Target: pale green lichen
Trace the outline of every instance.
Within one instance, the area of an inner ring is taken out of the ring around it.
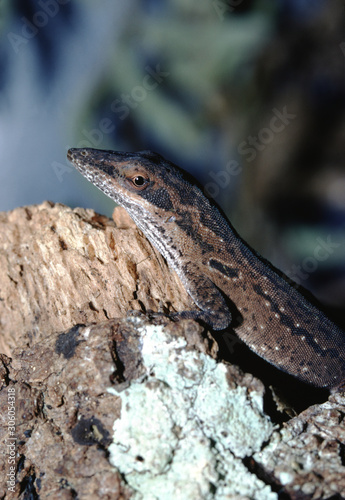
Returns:
[[[111,463],[122,473],[134,492],[133,498],[139,500],[201,499],[250,498],[261,500],[274,500],[278,496],[244,466],[241,459],[259,450],[263,442],[269,438],[274,427],[262,411],[262,396],[254,392],[248,394],[245,387],[230,389],[226,377],[226,366],[195,350],[185,350],[187,343],[183,337],[175,338],[167,334],[162,326],[150,326],[142,330],[142,357],[147,370],[147,378],[132,382],[128,389],[118,394],[122,400],[121,418],[115,421],[113,443],[109,448]]]

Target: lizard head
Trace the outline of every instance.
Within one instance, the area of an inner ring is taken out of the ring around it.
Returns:
[[[187,202],[195,205],[196,198],[204,198],[201,191],[196,185],[195,181],[188,181],[188,175],[182,170],[156,153],[149,151],[142,151],[130,153],[85,148],[81,149],[70,149],[67,157],[84,176],[114,201],[123,206],[133,215],[133,211],[140,215],[139,211],[149,211],[156,216],[165,218],[174,214],[178,214],[182,206],[184,212]]]
[[[142,151],[131,153],[85,148],[81,149],[69,149],[68,158],[83,175],[103,192],[117,203],[125,208],[138,227],[143,231],[146,236],[161,252],[167,259],[169,254],[169,247],[181,247],[186,255],[188,246],[192,257],[194,243],[204,250],[213,248],[215,241],[229,239],[229,228],[225,220],[220,215],[218,207],[206,197],[196,181],[184,171],[158,154],[150,151]]]

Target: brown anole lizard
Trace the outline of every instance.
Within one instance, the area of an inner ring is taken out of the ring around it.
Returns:
[[[282,274],[256,253],[240,238],[230,223],[215,204],[207,198],[194,179],[181,169],[154,152],[144,151],[129,153],[84,148],[68,150],[68,158],[85,177],[117,203],[123,206],[144,234],[166,259],[170,267],[175,270],[197,307],[194,311],[173,312],[173,316],[203,320],[215,330],[221,330],[231,325],[239,337],[256,353],[280,369],[318,387],[338,388],[345,382],[345,332],[327,318],[325,314],[293,286]]]

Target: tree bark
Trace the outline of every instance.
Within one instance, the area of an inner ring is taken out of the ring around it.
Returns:
[[[276,424],[274,414],[264,407],[265,387],[260,380],[218,359],[216,342],[202,326],[192,320],[170,321],[165,315],[149,319],[140,310],[182,310],[194,307],[177,276],[169,270],[164,260],[136,228],[123,209],[117,207],[113,221],[88,210],[74,209],[47,202],[39,206],[21,208],[0,215],[1,350],[0,363],[0,440],[2,444],[0,498],[96,499],[158,498],[223,499],[253,498],[259,500],[345,498],[345,425],[345,395],[338,393],[322,404],[312,406],[285,424]]]

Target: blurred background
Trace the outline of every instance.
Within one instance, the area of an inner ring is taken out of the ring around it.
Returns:
[[[311,290],[332,311],[338,322],[345,324],[345,37],[344,2],[339,0],[130,0],[125,2],[81,0],[1,0],[0,12],[0,210],[10,210],[18,206],[40,203],[45,200],[92,208],[110,216],[114,204],[77,173],[65,159],[68,147],[88,147],[131,151],[145,149],[157,151],[193,174],[228,215],[238,232],[258,251],[295,280]]]

